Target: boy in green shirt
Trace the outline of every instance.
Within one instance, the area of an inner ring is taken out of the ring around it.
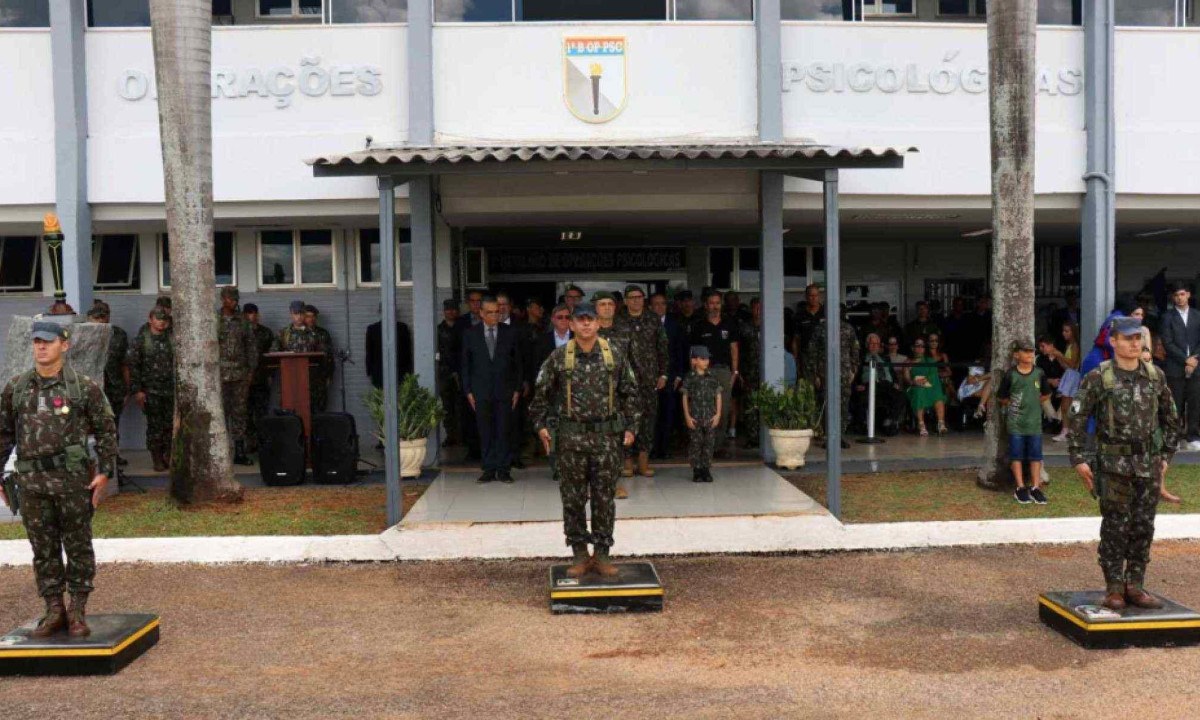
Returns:
[[[1043,458],[1042,445],[1042,403],[1049,395],[1043,371],[1034,365],[1034,346],[1032,341],[1022,340],[1013,343],[1012,349],[1016,365],[1008,371],[1000,383],[996,398],[1005,407],[1009,437],[1009,453],[1012,473],[1016,484],[1015,499],[1019,504],[1046,504],[1047,500],[1042,489],[1041,471]],[[1023,464],[1029,462],[1032,488],[1026,487],[1023,477]]]

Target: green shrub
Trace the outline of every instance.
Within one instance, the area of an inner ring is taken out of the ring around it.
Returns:
[[[398,422],[399,440],[414,440],[426,438],[444,418],[445,412],[440,400],[434,393],[420,386],[416,375],[407,375],[401,383],[397,392]],[[376,436],[384,443],[384,397],[382,389],[372,388],[363,398],[366,408],[377,425]]]
[[[778,387],[763,383],[748,396],[750,404],[759,414],[762,423],[769,429],[791,430],[814,429],[819,425],[822,411],[817,401],[815,391],[810,383],[802,379],[795,386],[784,387],[782,383]]]

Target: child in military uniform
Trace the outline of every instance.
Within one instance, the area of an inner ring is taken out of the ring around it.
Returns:
[[[710,356],[708,346],[696,345],[690,349],[692,371],[685,380],[682,387],[683,405],[686,424],[689,431],[689,463],[693,467],[693,482],[713,482],[710,467],[714,451],[717,431],[721,415],[721,386],[716,377],[709,373]]]
[[[1016,488],[1014,496],[1019,504],[1047,504],[1047,499],[1042,489],[1041,471],[1043,458],[1042,437],[1042,402],[1049,397],[1043,371],[1034,365],[1034,342],[1027,340],[1015,341],[1012,347],[1015,364],[1001,380],[996,397],[1006,407],[1009,438],[1009,457]],[[1026,486],[1023,476],[1023,465],[1029,463],[1031,488]]]

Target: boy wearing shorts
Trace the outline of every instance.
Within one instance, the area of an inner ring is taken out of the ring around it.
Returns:
[[[1012,473],[1016,484],[1015,499],[1019,504],[1046,504],[1047,499],[1042,489],[1041,473],[1043,456],[1042,447],[1042,403],[1049,395],[1043,371],[1034,365],[1034,345],[1032,341],[1022,340],[1014,342],[1012,347],[1015,364],[1003,378],[997,391],[997,399],[1005,407],[1009,437],[1009,453]],[[1023,465],[1028,462],[1031,487],[1027,487],[1023,475]]]

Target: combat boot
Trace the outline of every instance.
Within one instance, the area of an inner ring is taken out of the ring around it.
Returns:
[[[1127,603],[1136,607],[1146,609],[1160,609],[1164,606],[1162,602],[1137,585],[1127,584],[1124,597]]]
[[[86,622],[85,613],[88,593],[71,593],[70,607],[68,611],[68,616],[70,621],[69,630],[70,637],[87,637],[90,633],[90,629]]]
[[[50,637],[68,627],[67,613],[65,608],[62,594],[45,596],[46,612],[35,629],[29,634],[33,638],[42,639]]]
[[[633,461],[630,456],[626,456],[624,460],[623,468],[621,472],[621,477],[632,477],[634,473],[633,468]]]
[[[615,578],[619,573],[618,569],[611,561],[609,554],[609,547],[601,545],[596,545],[594,554],[591,560],[591,566],[592,570],[604,578]]]
[[[640,452],[638,455],[638,466],[637,473],[645,477],[652,477],[655,475],[655,471],[649,467],[649,456],[648,452]]]
[[[244,449],[244,445],[242,441],[237,441],[235,444],[235,448],[234,463],[241,465],[252,465],[252,462],[246,454]]]
[[[586,543],[579,543],[572,545],[573,557],[574,562],[566,571],[567,576],[573,578],[579,578],[586,574],[591,568],[591,558],[588,551],[588,547]]]
[[[1125,596],[1120,592],[1108,592],[1101,604],[1108,609],[1119,612],[1126,608]]]

